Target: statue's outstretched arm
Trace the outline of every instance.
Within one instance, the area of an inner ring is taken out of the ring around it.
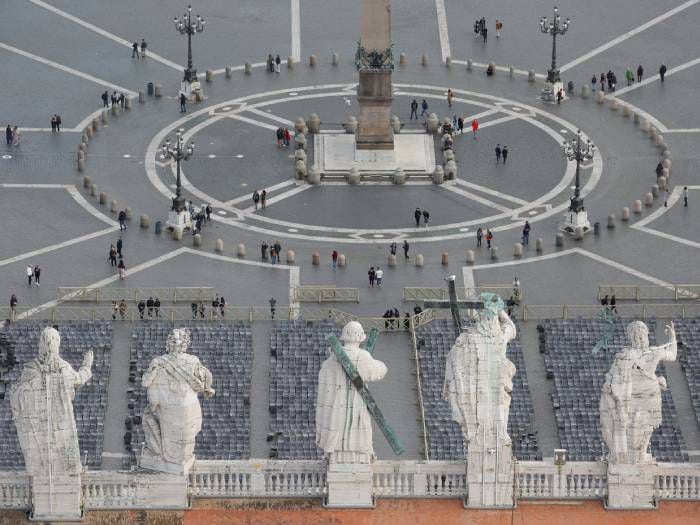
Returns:
[[[659,359],[665,361],[675,361],[677,357],[677,342],[675,328],[672,322],[665,326],[665,333],[668,337],[668,341],[666,344],[651,348],[659,358]]]
[[[504,310],[500,310],[498,315],[502,331],[506,340],[506,341],[510,341],[516,337],[517,333],[515,325],[513,322]]]
[[[74,380],[74,385],[77,387],[84,385],[92,376],[92,372],[91,370],[94,360],[94,355],[92,351],[88,351],[84,356],[82,364],[78,371],[76,373]]]

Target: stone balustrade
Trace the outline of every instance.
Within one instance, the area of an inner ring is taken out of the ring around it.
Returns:
[[[516,467],[516,494],[519,499],[601,499],[607,496],[607,482],[606,465],[601,462],[569,462],[564,465],[558,466],[549,461],[537,461],[517,462]]]

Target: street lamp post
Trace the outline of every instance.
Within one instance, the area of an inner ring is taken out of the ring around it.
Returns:
[[[569,18],[562,22],[557,7],[554,7],[554,15],[550,21],[545,15],[540,20],[540,25],[541,33],[552,35],[552,56],[550,69],[548,71],[546,86],[542,96],[545,98],[553,98],[562,87],[559,71],[556,62],[556,42],[557,36],[565,34],[568,30],[570,23]]]
[[[196,15],[194,19],[192,17],[192,6],[188,4],[187,11],[180,17],[174,17],[173,22],[176,30],[182,34],[186,34],[188,42],[188,57],[187,68],[184,72],[184,78],[183,83],[190,84],[197,80],[197,71],[193,68],[192,51],[192,35],[203,32],[205,28],[205,21],[200,15]]]
[[[587,218],[587,213],[584,206],[584,201],[580,194],[580,163],[592,159],[595,153],[595,145],[588,139],[582,142],[582,135],[579,129],[576,137],[568,141],[563,141],[562,148],[565,154],[570,161],[576,160],[576,165],[574,195],[570,200],[570,205],[568,210],[567,219],[562,227],[563,230],[574,234],[580,227],[585,234],[590,228],[590,224]]]
[[[184,129],[179,129],[176,134],[175,142],[173,146],[168,138],[161,148],[161,152],[162,158],[169,160],[175,160],[176,164],[176,194],[172,201],[171,209],[168,220],[168,226],[174,228],[184,229],[190,226],[191,221],[182,192],[181,174],[180,161],[187,160],[194,154],[195,145],[191,142],[185,144],[183,139]]]

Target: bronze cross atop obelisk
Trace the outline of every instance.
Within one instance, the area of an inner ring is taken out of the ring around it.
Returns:
[[[359,72],[359,81],[357,96],[360,108],[360,113],[356,138],[356,148],[360,150],[394,150],[394,140],[391,119],[392,88],[391,77],[394,65],[391,38],[391,9],[390,0],[362,0],[361,25],[362,32],[356,55],[356,65]]]

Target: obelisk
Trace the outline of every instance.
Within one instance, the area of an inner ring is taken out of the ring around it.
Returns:
[[[356,138],[356,150],[394,150],[393,132],[390,121],[391,115],[392,91],[391,76],[394,65],[393,60],[391,37],[391,9],[390,0],[362,0],[361,25],[361,35],[356,56],[356,63],[359,73],[359,84],[357,94],[360,110],[359,122]]]

